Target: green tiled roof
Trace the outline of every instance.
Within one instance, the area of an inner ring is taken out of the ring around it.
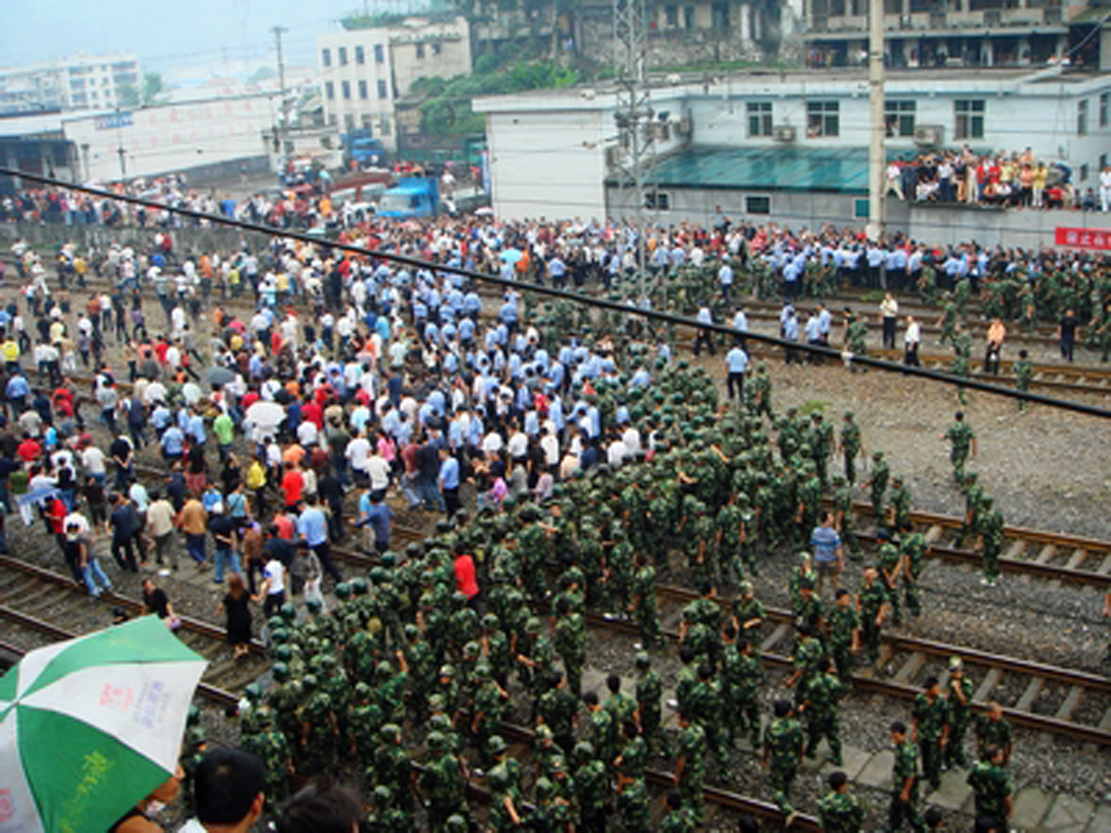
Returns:
[[[693,147],[659,159],[647,178],[650,183],[671,188],[708,188],[783,191],[818,191],[867,195],[868,185],[867,148],[804,148],[772,146],[756,148]]]

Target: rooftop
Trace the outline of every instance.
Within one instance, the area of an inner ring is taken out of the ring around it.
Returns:
[[[813,149],[786,147],[742,148],[694,147],[660,159],[647,178],[652,184],[673,189],[706,188],[782,191],[818,191],[868,195],[868,152],[866,148],[830,149]]]

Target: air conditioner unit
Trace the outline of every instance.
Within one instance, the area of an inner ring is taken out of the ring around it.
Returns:
[[[615,169],[620,166],[621,158],[621,148],[617,145],[613,145],[605,148],[605,166],[610,169]]]
[[[780,125],[773,128],[773,139],[778,142],[794,142],[796,139],[796,128],[791,125]]]
[[[676,125],[676,132],[681,137],[688,138],[692,135],[693,125],[691,117],[687,116],[679,120]]]
[[[913,139],[916,145],[923,147],[936,147],[942,143],[943,131],[942,126],[934,125],[919,125],[915,127]]]

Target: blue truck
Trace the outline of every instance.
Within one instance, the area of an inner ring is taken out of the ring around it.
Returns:
[[[377,216],[403,219],[407,218],[434,217],[440,213],[440,202],[439,181],[435,178],[423,178],[414,177],[400,179],[396,185],[386,190],[378,200]]]
[[[350,170],[354,162],[359,168],[376,167],[384,167],[387,162],[387,155],[380,139],[374,138],[369,131],[361,130],[353,130],[345,134],[342,139],[344,150],[344,158],[345,168]]]

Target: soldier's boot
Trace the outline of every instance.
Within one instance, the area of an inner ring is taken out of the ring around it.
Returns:
[[[835,766],[843,766],[842,746],[839,738],[835,736],[827,739],[831,750],[831,757],[829,763]]]
[[[917,583],[905,585],[905,600],[907,609],[910,614],[916,618],[921,616],[922,610],[920,589]]]

